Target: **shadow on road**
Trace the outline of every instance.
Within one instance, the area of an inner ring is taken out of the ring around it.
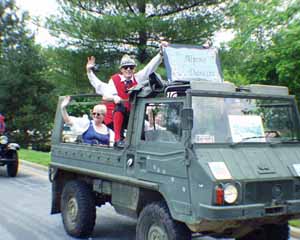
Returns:
[[[95,228],[91,239],[104,240],[120,240],[118,239],[127,240],[135,240],[135,232],[136,220],[120,215],[116,213],[113,207],[108,204],[106,204],[97,210],[97,216]]]
[[[7,173],[6,166],[0,166],[0,178],[9,178],[14,179],[10,177],[8,177]],[[17,176],[15,178],[22,177],[20,178],[25,178],[29,177],[27,178],[31,177],[31,175],[23,172],[21,170],[19,166],[19,170]]]

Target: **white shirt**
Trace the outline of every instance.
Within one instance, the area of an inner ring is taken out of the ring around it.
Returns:
[[[91,71],[87,74],[91,84],[95,89],[96,93],[103,96],[112,97],[113,95],[117,95],[117,91],[113,81],[111,78],[108,83],[106,83],[98,79],[98,77]],[[157,54],[144,68],[135,74],[134,75],[134,76],[136,80],[139,84],[143,84],[148,79],[149,75],[155,71],[160,64],[162,60],[161,54]],[[125,78],[121,75],[120,74],[121,80],[122,81],[123,80],[124,82]]]

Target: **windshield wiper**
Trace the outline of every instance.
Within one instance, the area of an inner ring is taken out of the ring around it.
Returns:
[[[266,140],[267,142],[266,136],[262,135],[263,136],[258,136],[248,137],[244,138],[237,142],[231,143],[230,147],[231,146],[235,146],[241,143],[243,143],[248,140],[253,139],[261,139],[262,138]]]

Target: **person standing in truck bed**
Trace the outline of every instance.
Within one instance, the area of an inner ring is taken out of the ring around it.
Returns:
[[[107,113],[104,121],[107,126],[113,128],[115,133],[114,146],[118,148],[124,147],[124,130],[127,126],[131,106],[128,100],[129,98],[128,89],[140,83],[142,83],[148,79],[150,74],[154,72],[160,64],[162,60],[162,48],[168,46],[167,42],[163,41],[160,45],[160,53],[155,56],[144,68],[136,73],[135,72],[137,64],[136,64],[135,60],[128,55],[123,56],[120,62],[120,72],[113,75],[107,84],[99,80],[93,72],[92,69],[95,65],[95,56],[88,57],[86,68],[88,77],[90,82],[98,94],[102,95],[104,100],[106,101]]]

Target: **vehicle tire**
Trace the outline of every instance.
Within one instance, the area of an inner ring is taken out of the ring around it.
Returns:
[[[169,210],[167,206],[164,202],[156,202],[148,205],[143,209],[139,216],[136,229],[136,240],[191,240],[191,233],[185,224],[173,220],[170,214]]]
[[[266,225],[264,226],[267,237],[267,239],[278,240],[287,240],[289,239],[290,231],[288,223],[283,223],[285,224],[272,224]]]
[[[16,176],[18,172],[19,162],[18,157],[18,153],[16,151],[12,151],[14,152],[11,152],[10,157],[11,155],[11,159],[15,160],[14,161],[7,164],[7,175],[10,177],[16,177]]]
[[[95,225],[96,213],[95,198],[92,191],[91,187],[84,182],[80,181],[70,181],[64,186],[61,198],[61,208],[63,224],[66,231],[69,235],[78,238],[82,238],[89,237],[92,233]]]

